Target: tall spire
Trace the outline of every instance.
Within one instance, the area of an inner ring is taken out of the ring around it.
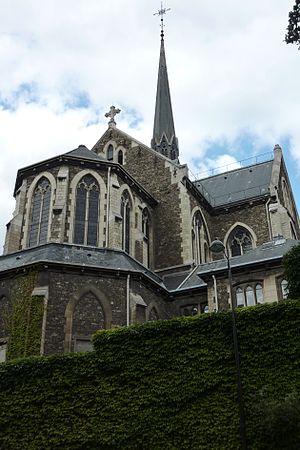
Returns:
[[[161,38],[160,55],[157,87],[155,111],[153,134],[153,137],[151,141],[151,147],[158,152],[172,160],[178,161],[179,154],[178,141],[175,135],[175,130],[172,109],[171,100],[168,77],[164,43],[164,29],[163,16],[168,10],[164,9],[161,4],[161,10],[156,14],[161,16]]]

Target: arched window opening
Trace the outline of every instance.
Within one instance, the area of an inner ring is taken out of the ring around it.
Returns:
[[[255,300],[253,288],[250,286],[249,285],[246,289],[246,302],[247,306],[254,306],[255,304]]]
[[[107,159],[108,161],[112,161],[113,159],[113,157],[114,149],[112,144],[110,144],[107,149]]]
[[[79,300],[74,309],[72,319],[72,331],[73,351],[87,351],[92,350],[92,344],[91,339],[93,334],[98,330],[105,328],[105,317],[103,308],[101,303],[97,297],[92,292],[88,292]]]
[[[124,192],[121,198],[121,206],[122,228],[122,249],[126,251],[128,253],[130,253],[130,213],[131,211],[129,195],[127,191],[124,191]]]
[[[260,284],[256,284],[255,291],[256,296],[256,300],[257,304],[263,304],[264,302],[263,290],[263,286]]]
[[[241,307],[245,306],[244,294],[242,289],[241,288],[237,288],[236,291],[236,297],[237,307]]]
[[[119,150],[118,155],[118,163],[121,165],[123,165],[123,154],[122,150]]]
[[[97,246],[98,234],[99,201],[99,186],[95,178],[91,175],[85,175],[77,185],[76,198],[75,217],[74,240],[74,244],[79,244]]]
[[[244,228],[240,226],[238,226],[231,232],[228,241],[228,246],[232,257],[242,255],[252,249],[253,247],[252,239],[249,231]]]
[[[192,223],[192,249],[193,259],[196,264],[200,264],[202,262],[201,247],[201,237],[202,222],[201,215],[199,211],[197,211],[194,215]]]
[[[31,218],[29,236],[29,247],[47,242],[49,222],[50,212],[51,190],[51,186],[49,181],[46,177],[42,177],[39,181],[34,191],[32,200],[31,213]]]
[[[283,299],[287,299],[289,294],[288,285],[288,284],[287,280],[283,279],[281,282],[281,289],[282,297]]]

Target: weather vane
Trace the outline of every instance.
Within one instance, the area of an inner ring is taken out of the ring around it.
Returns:
[[[161,8],[158,12],[153,14],[153,15],[157,15],[161,17],[161,36],[163,39],[164,35],[164,16],[167,12],[171,10],[171,8],[163,8],[163,4],[161,1]]]

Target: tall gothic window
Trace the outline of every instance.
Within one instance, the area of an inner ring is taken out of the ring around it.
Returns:
[[[110,144],[107,149],[107,159],[108,161],[112,161],[113,159],[113,153],[114,151],[113,146],[114,145]]]
[[[207,262],[208,256],[208,239],[205,227],[201,217],[200,211],[198,211],[193,215],[192,226],[192,251],[193,261],[197,264],[204,263],[202,262]]]
[[[201,261],[201,236],[202,220],[199,211],[197,211],[194,216],[193,218],[192,225],[192,241],[193,259],[198,265]]]
[[[46,177],[42,177],[39,181],[35,189],[32,200],[31,213],[31,218],[29,236],[29,246],[37,245],[45,243],[47,241],[48,233],[49,222],[50,212],[51,188],[50,182]]]
[[[253,248],[253,245],[251,236],[250,232],[241,226],[237,226],[230,234],[228,241],[228,247],[232,256],[237,256],[242,255]]]
[[[98,235],[99,198],[99,186],[95,178],[91,175],[85,175],[80,181],[77,186],[76,193],[75,221],[74,234],[74,243],[95,246],[97,245]]]
[[[124,191],[124,192],[121,198],[121,205],[122,227],[122,249],[126,251],[128,254],[130,251],[130,211],[131,211],[129,195],[127,191]]]

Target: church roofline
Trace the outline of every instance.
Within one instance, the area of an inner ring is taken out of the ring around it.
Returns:
[[[74,155],[71,154],[73,151],[67,153],[58,155],[49,159],[37,163],[18,170],[14,191],[15,196],[22,183],[23,177],[34,175],[50,168],[58,166],[65,165],[66,163],[76,165],[81,164],[85,167],[100,169],[105,169],[109,167],[115,172],[133,188],[143,198],[154,208],[158,203],[156,199],[138,182],[129,174],[123,166],[117,163],[100,158],[98,159]]]
[[[151,152],[156,156],[157,156],[171,164],[175,167],[178,168],[187,167],[187,164],[181,164],[176,161],[177,160],[172,160],[153,149],[135,138],[132,137],[132,136],[116,127],[112,130],[121,134],[125,137],[133,142],[138,146],[143,148]],[[104,133],[98,140],[94,146],[92,147],[91,151],[93,151],[101,144],[101,140],[108,134],[111,133],[111,128],[108,128]],[[113,140],[113,136],[111,139]]]

